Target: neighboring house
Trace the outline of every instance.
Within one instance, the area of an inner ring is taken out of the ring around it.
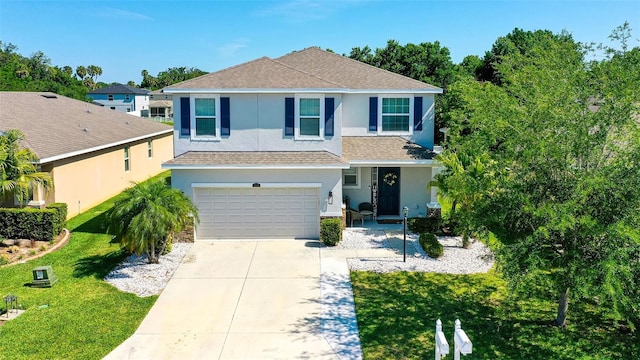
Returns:
[[[150,102],[149,95],[149,90],[137,88],[121,84],[116,84],[104,88],[93,90],[86,95],[96,103],[97,103],[109,109],[127,113],[134,115],[141,116],[142,113],[146,113],[149,109]]]
[[[196,230],[196,239],[241,238],[318,238],[320,218],[343,216],[343,201],[348,197],[354,209],[362,202],[373,203],[376,218],[401,218],[404,205],[410,209],[409,216],[426,216],[427,203],[437,203],[435,190],[427,188],[438,165],[433,161],[434,133],[434,95],[442,93],[442,89],[313,47],[274,59],[265,57],[166,87],[163,91],[174,96],[174,140],[175,158],[162,166],[172,171],[172,185],[193,198],[198,208],[201,221]]]
[[[54,190],[45,193],[40,189],[35,190],[30,205],[39,206],[52,202],[63,202],[68,204],[69,218],[117,194],[134,183],[142,181],[162,171],[161,164],[173,157],[172,127],[142,118],[134,117],[85,102],[50,93],[26,92],[0,92],[0,130],[17,129],[25,134],[24,146],[34,151],[38,157],[41,170],[51,173],[54,183]]]
[[[155,121],[173,121],[173,95],[163,93],[161,90],[156,90],[149,93],[150,102],[149,107],[150,107],[149,116]]]

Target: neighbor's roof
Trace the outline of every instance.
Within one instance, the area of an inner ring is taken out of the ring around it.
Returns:
[[[435,153],[431,150],[409,141],[399,136],[368,136],[350,137],[346,136],[342,138],[342,158],[352,164],[378,164],[382,163],[395,164],[432,164]]]
[[[174,169],[202,169],[206,168],[227,169],[237,169],[241,168],[264,169],[268,168],[287,169],[343,168],[349,168],[348,163],[337,156],[325,151],[292,152],[270,151],[259,152],[247,151],[242,152],[234,151],[208,152],[187,152],[163,164],[163,168]]]
[[[94,94],[129,94],[144,95],[148,95],[151,91],[145,89],[137,88],[126,85],[120,84],[116,84],[103,88],[97,89],[90,92],[89,91],[89,95]]]
[[[17,129],[25,134],[25,145],[34,151],[42,163],[53,161],[163,134],[171,134],[173,129],[169,126],[142,118],[51,93],[39,92],[0,92],[0,130]]]
[[[339,55],[322,50],[316,47],[312,47],[274,59],[264,57],[166,87],[163,91],[167,93],[177,92],[218,91],[279,91],[314,90],[326,92],[364,92],[381,91],[443,93],[440,88]]]

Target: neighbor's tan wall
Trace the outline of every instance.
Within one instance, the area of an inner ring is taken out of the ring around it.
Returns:
[[[124,172],[124,145],[85,155],[76,157],[55,163],[52,173],[55,188],[53,200],[50,195],[47,200],[68,203],[68,214],[69,218],[98,204],[119,193],[126,188],[131,186],[131,182],[140,182],[162,171],[161,164],[173,158],[173,146],[172,133],[162,137],[153,138],[153,156],[149,158],[147,152],[147,140],[130,144],[130,171]]]

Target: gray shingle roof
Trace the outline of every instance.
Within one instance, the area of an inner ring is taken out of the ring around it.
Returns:
[[[188,89],[208,88],[213,89],[292,89],[315,88],[341,88],[341,86],[306,73],[266,57],[263,57],[258,59],[245,63],[168,86],[167,88]]]
[[[249,167],[299,168],[318,168],[329,167],[348,168],[347,163],[339,157],[326,151],[290,152],[273,151],[263,152],[254,152],[250,151],[240,152],[236,151],[210,152],[187,152],[165,163],[163,167],[171,168],[198,167],[232,167],[236,168]]]
[[[293,52],[275,60],[329,81],[336,82],[349,89],[380,89],[384,90],[393,89],[422,90],[442,90],[437,87],[414,79],[385,70],[333,53],[322,50],[316,47],[311,47],[300,51]]]
[[[436,154],[433,151],[398,136],[375,136],[363,137],[342,137],[342,158],[346,161],[365,161],[374,162],[378,161],[382,162],[387,161],[403,161],[432,160]]]
[[[173,130],[170,126],[154,122],[148,119],[126,114],[85,102],[50,93],[28,92],[0,92],[0,131],[5,131],[9,129],[18,129],[25,134],[26,146],[32,149],[41,160],[45,160],[52,158],[62,158],[85,152],[90,150],[127,142],[136,139],[148,138],[160,134],[171,134]]]
[[[166,87],[164,92],[171,92],[171,89],[315,89],[348,91],[353,90],[388,90],[425,91],[437,93],[441,93],[442,89],[431,85],[332,53],[320,49],[315,46],[274,59],[264,57]]]
[[[151,92],[149,90],[132,87],[127,85],[119,84],[115,84],[104,88],[94,90],[88,93],[89,95],[94,94],[130,94],[143,95],[147,95]]]

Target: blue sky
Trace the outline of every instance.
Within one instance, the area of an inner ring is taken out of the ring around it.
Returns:
[[[640,0],[608,1],[553,1],[549,0],[527,1],[392,1],[370,0],[196,1],[121,1],[0,0],[0,41],[17,45],[20,53],[27,56],[38,50],[43,51],[57,66],[100,65],[104,71],[98,81],[113,82],[141,81],[140,71],[146,68],[152,76],[170,67],[187,66],[213,71],[264,56],[275,57],[311,46],[331,49],[339,54],[348,53],[355,46],[384,47],[390,38],[403,43],[437,42],[449,48],[453,62],[459,63],[466,55],[483,55],[498,37],[506,35],[516,27],[527,30],[546,29],[556,32],[567,29],[577,41],[610,43],[607,37],[614,28],[628,21],[634,30],[632,46],[638,46],[640,35]]]

